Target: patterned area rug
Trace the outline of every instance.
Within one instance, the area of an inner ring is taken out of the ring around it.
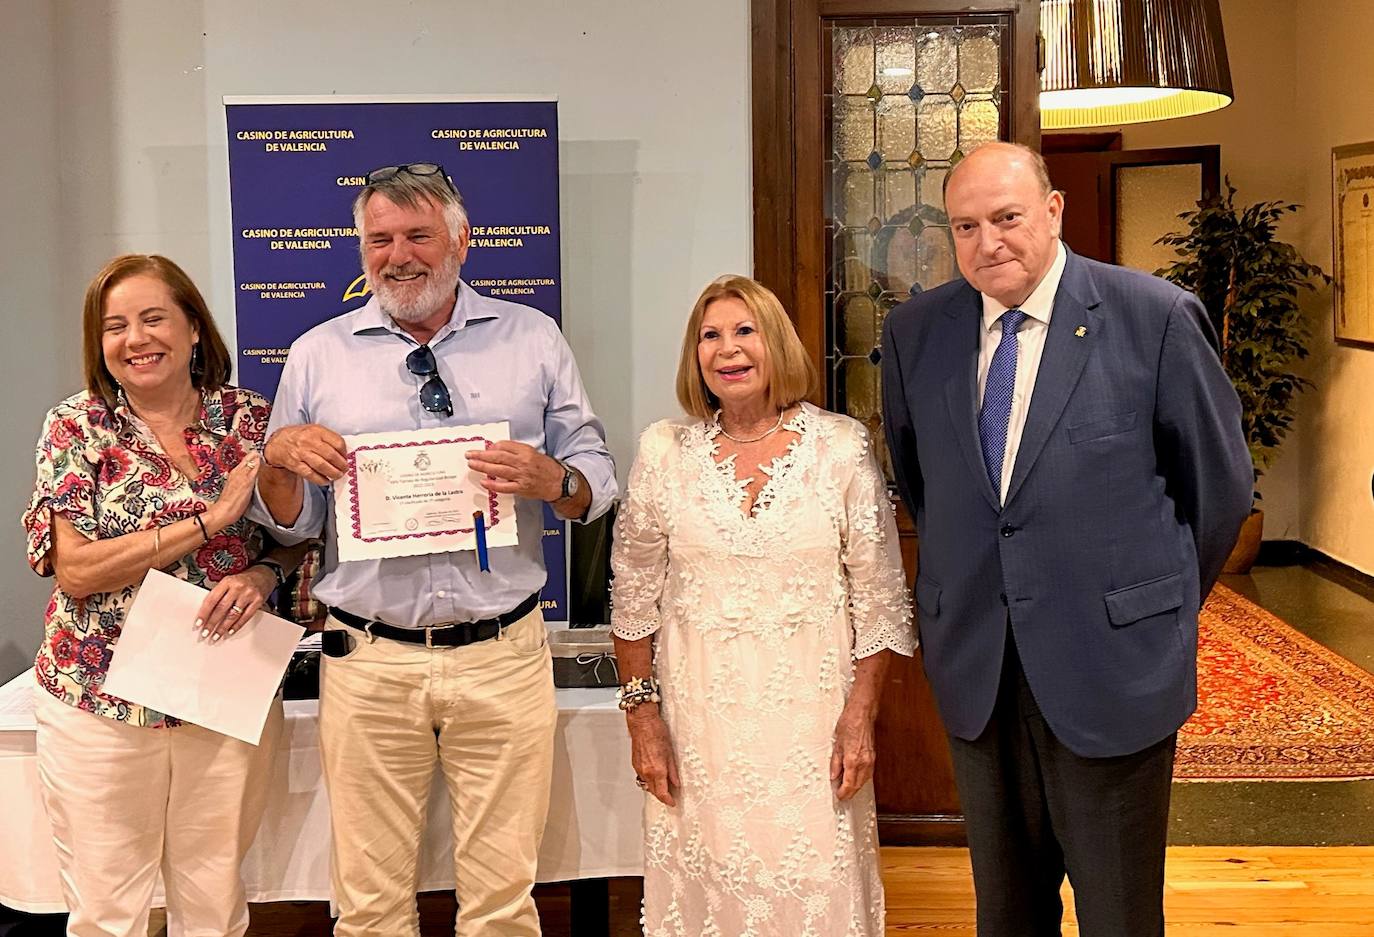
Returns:
[[[1374,676],[1332,652],[1229,588],[1218,583],[1204,607],[1199,620],[1199,709],[1180,732],[1175,772],[1176,780],[1203,781],[1250,780],[1344,780],[1374,777]]]

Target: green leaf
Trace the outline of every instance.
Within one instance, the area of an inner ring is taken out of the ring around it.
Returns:
[[[1313,384],[1290,370],[1290,362],[1307,357],[1309,332],[1298,302],[1299,294],[1333,281],[1318,265],[1308,263],[1291,244],[1276,239],[1276,226],[1283,216],[1297,212],[1301,205],[1277,199],[1239,207],[1235,203],[1236,190],[1227,176],[1224,182],[1224,194],[1197,203],[1197,209],[1178,215],[1187,228],[1161,236],[1156,243],[1175,247],[1180,259],[1155,273],[1198,296],[1223,339],[1222,359],[1242,404],[1242,420],[1257,476],[1272,460],[1274,451],[1286,435],[1293,419],[1296,395]]]

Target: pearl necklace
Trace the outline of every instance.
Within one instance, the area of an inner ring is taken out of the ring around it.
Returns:
[[[761,434],[751,438],[741,438],[734,435],[725,430],[720,420],[721,410],[717,409],[714,422],[718,431],[727,438],[739,444],[748,444],[760,441],[778,431],[782,427],[785,410],[779,412],[777,422],[770,428]]]

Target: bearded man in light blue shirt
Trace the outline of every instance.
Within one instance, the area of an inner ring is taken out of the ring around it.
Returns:
[[[320,736],[333,824],[332,877],[340,914],[335,935],[419,935],[415,896],[419,847],[434,764],[439,761],[452,804],[458,935],[539,935],[539,922],[531,893],[548,805],[556,712],[549,654],[538,596],[546,578],[541,547],[544,502],[563,518],[586,522],[604,513],[616,495],[614,467],[570,350],[554,322],[537,309],[478,295],[459,277],[471,234],[461,197],[437,164],[421,163],[374,170],[353,205],[364,267],[374,294],[367,304],[308,331],[293,344],[282,374],[252,516],[286,543],[325,533],[325,563],[313,595],[331,608],[321,675]],[[338,562],[330,487],[347,469],[344,435],[509,421],[511,439],[468,459],[489,490],[515,496],[519,545],[490,550],[490,572],[482,571],[474,551]]]

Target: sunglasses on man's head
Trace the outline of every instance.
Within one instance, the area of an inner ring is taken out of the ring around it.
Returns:
[[[454,414],[449,390],[439,374],[436,361],[428,345],[421,345],[409,353],[406,358],[406,365],[411,374],[427,379],[419,391],[419,398],[423,408],[428,412],[441,413],[449,417]]]
[[[403,172],[416,177],[424,177],[439,175],[448,186],[456,193],[456,188],[442,166],[436,163],[428,162],[415,163],[381,167],[370,171],[365,178],[369,185],[388,181]]]

